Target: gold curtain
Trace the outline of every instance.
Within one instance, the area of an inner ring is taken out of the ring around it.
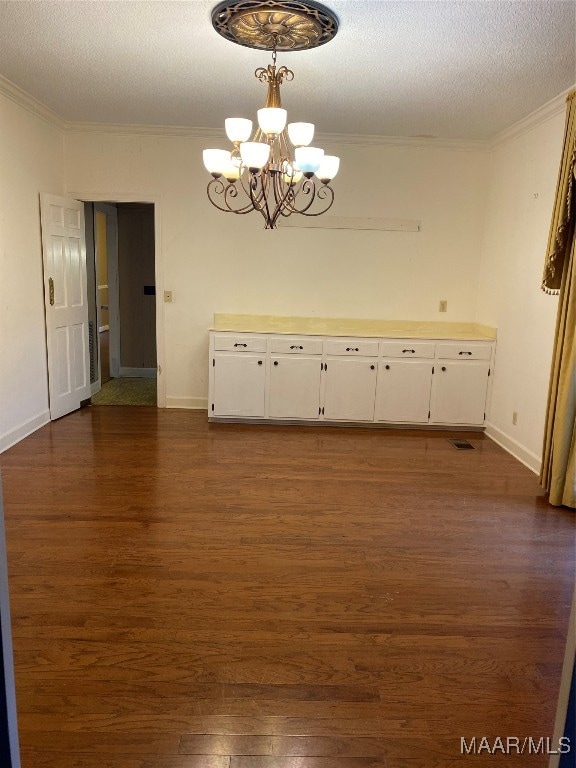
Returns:
[[[559,293],[559,300],[549,390],[540,482],[549,493],[550,504],[576,507],[576,263],[575,245],[576,143],[576,89],[568,95],[564,144],[547,251],[542,288],[549,293]]]

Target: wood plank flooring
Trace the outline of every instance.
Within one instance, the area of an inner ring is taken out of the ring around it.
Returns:
[[[440,432],[207,424],[205,412],[92,407],[48,425],[1,456],[4,488],[19,719],[23,768],[454,768],[462,766],[546,766],[548,756],[461,755],[461,738],[552,735],[574,577],[574,513],[548,506],[533,474],[484,436],[470,434],[477,451],[457,452]]]

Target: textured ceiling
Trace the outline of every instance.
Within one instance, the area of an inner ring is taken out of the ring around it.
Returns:
[[[295,81],[283,85],[282,96],[291,120],[311,120],[322,133],[336,133],[476,139],[490,138],[571,86],[576,80],[576,4],[575,0],[428,2],[388,2],[384,0],[334,0],[325,3],[340,17],[341,27],[334,41],[316,50],[281,54],[278,62],[294,69]],[[220,128],[226,115],[253,117],[265,98],[265,87],[252,77],[255,67],[268,64],[270,55],[231,44],[213,32],[209,15],[216,1],[97,2],[90,0],[66,2],[15,2],[0,0],[0,73],[68,121]]]

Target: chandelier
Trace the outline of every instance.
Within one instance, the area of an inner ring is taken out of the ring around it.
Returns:
[[[325,154],[323,149],[313,146],[314,127],[313,123],[297,122],[287,124],[287,111],[282,108],[280,89],[282,83],[293,79],[294,73],[285,66],[276,67],[277,51],[301,50],[321,45],[333,38],[338,28],[338,20],[331,11],[311,0],[227,0],[213,9],[212,22],[217,32],[232,42],[272,52],[272,64],[257,69],[254,76],[268,88],[265,107],[257,111],[258,126],[253,133],[253,121],[239,116],[225,119],[226,134],[233,146],[231,150],[205,149],[203,153],[204,166],[213,177],[207,185],[208,198],[215,207],[227,213],[246,214],[257,211],[263,215],[266,229],[275,229],[279,218],[299,214],[307,216],[320,216],[332,206],[334,193],[330,184],[339,169],[339,157]]]

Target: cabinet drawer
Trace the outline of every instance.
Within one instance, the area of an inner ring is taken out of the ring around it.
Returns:
[[[267,348],[267,338],[247,335],[230,336],[221,334],[215,334],[214,339],[214,351],[221,351],[258,352],[265,353]]]
[[[378,357],[379,341],[369,341],[357,339],[351,340],[326,340],[324,343],[324,351],[326,355],[362,356]]]
[[[437,351],[437,357],[445,359],[470,360],[490,360],[492,351],[492,346],[487,344],[461,343],[463,344],[438,344]]]
[[[435,344],[426,342],[415,342],[411,340],[403,341],[383,341],[380,345],[380,352],[383,357],[414,358],[434,358],[435,352]]]
[[[303,354],[322,355],[322,338],[299,337],[271,337],[271,352],[283,354]]]

